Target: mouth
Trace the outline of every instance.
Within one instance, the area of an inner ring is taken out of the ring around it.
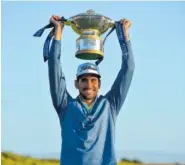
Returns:
[[[93,93],[94,91],[91,89],[85,89],[83,90],[85,94],[89,94],[88,95]]]

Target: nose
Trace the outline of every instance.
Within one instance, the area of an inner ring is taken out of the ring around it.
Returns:
[[[91,80],[88,80],[87,82],[87,86],[88,88],[92,87],[92,83]]]

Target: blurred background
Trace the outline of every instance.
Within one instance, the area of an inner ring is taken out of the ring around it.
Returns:
[[[32,36],[33,34],[42,27],[48,24],[50,16],[54,14],[68,18],[91,9],[114,20],[118,20],[125,18],[131,20],[130,37],[134,54],[136,68],[130,89],[116,123],[116,138],[115,147],[118,160],[124,157],[131,159],[136,158],[144,162],[185,162],[185,67],[184,63],[185,59],[185,2],[103,2],[82,2],[14,2],[2,1],[1,5],[2,7],[1,43],[2,76],[1,123],[2,134],[1,147],[2,151],[9,151],[25,155],[30,155],[36,157],[49,158],[59,158],[61,145],[61,139],[59,121],[52,104],[49,88],[48,73],[47,63],[43,62],[43,44],[50,30],[46,30],[40,39]],[[76,39],[80,36],[67,26],[63,30],[61,61],[66,78],[68,91],[74,97],[78,96],[78,91],[74,88],[74,83],[77,66],[85,61],[75,58],[76,46]],[[110,88],[121,66],[121,51],[115,30],[107,39],[105,45],[104,60],[100,65],[100,69],[102,76],[102,83],[100,94],[105,94]],[[102,36],[104,38],[106,34]]]

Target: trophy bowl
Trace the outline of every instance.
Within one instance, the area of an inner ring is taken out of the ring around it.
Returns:
[[[108,30],[109,28],[114,26],[114,21],[107,17],[100,14],[96,13],[92,10],[88,10],[87,12],[83,13],[70,17],[66,23],[66,25],[67,25],[71,26],[74,31],[81,36],[76,40],[76,47],[77,51],[75,54],[76,57],[80,59],[91,60],[102,58],[104,54],[103,45],[103,40],[100,36]]]

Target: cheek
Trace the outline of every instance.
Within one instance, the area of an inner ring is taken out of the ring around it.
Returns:
[[[95,87],[97,91],[99,90],[100,86],[100,84],[96,84]]]
[[[82,90],[87,86],[83,83],[82,83],[80,84],[79,85],[79,89]]]

